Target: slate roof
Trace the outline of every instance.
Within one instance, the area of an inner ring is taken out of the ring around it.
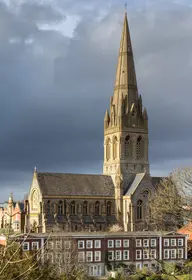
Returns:
[[[151,177],[152,183],[154,186],[155,186],[160,183],[161,180],[163,180],[163,177]]]
[[[90,175],[78,174],[56,173],[47,173],[37,172],[37,178],[41,190],[43,195],[52,196],[62,195],[71,196],[79,195],[86,196],[105,196],[114,197],[114,185],[111,176],[103,175]]]
[[[142,180],[145,174],[146,173],[137,173],[134,178],[131,184],[129,185],[127,190],[124,195],[127,196],[129,196],[133,194]]]

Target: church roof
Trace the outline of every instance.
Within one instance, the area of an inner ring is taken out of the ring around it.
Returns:
[[[131,184],[130,185],[129,187],[128,185],[128,190],[126,191],[124,195],[127,196],[129,196],[133,194],[142,180],[145,175],[145,173],[137,173],[134,178]]]
[[[74,196],[78,195],[87,196],[103,196],[114,197],[114,185],[111,176],[104,175],[80,174],[55,173],[47,173],[37,172],[37,178],[40,188],[42,192],[43,196]]]
[[[160,183],[163,178],[164,177],[151,177],[152,183],[154,186],[155,186]]]

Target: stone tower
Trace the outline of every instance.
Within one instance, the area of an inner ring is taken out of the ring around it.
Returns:
[[[104,160],[103,173],[106,175],[111,175],[116,186],[121,182],[119,189],[116,190],[118,197],[122,196],[122,194],[133,174],[144,172],[149,173],[148,150],[148,121],[147,110],[142,105],[142,99],[138,92],[133,54],[127,17],[127,13],[125,13],[122,35],[120,44],[114,89],[114,93],[110,100],[110,110],[105,112],[104,123]],[[119,175],[122,180],[119,180]]]

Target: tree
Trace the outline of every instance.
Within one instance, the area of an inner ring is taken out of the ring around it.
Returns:
[[[156,192],[149,197],[149,210],[151,222],[153,222],[158,230],[175,230],[180,227],[186,222],[191,221],[192,217],[192,168],[187,168],[183,169],[178,169],[172,172],[169,177],[164,178],[157,186]]]
[[[31,280],[35,279],[44,280],[42,279],[54,280],[58,279],[59,280],[59,276],[54,268],[45,264],[43,265],[39,260],[38,255],[39,251],[33,253],[25,252],[22,249],[21,245],[14,241],[8,241],[6,246],[1,246],[0,255],[0,280],[5,280],[3,279],[12,280],[22,280],[26,279]]]
[[[63,280],[81,280],[88,279],[87,272],[87,266],[85,262],[85,257],[84,252],[79,252],[79,254],[78,255],[77,245],[76,241],[69,237],[63,238],[59,237],[55,239],[50,237],[50,238],[47,243],[45,257],[51,264],[54,256],[55,261],[55,265],[56,269],[60,272],[61,278]]]

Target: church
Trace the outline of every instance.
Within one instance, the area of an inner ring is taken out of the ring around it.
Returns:
[[[127,13],[125,13],[122,34],[120,44],[113,95],[110,99],[109,110],[106,111],[104,118],[104,153],[103,174],[99,175],[52,173],[40,172],[35,169],[33,175],[32,182],[27,200],[27,210],[25,218],[25,231],[34,229],[38,232],[49,232],[56,228],[61,231],[75,232],[76,231],[106,231],[115,224],[119,224],[125,231],[131,231],[152,230],[153,226],[150,219],[147,207],[148,196],[153,193],[160,178],[150,176],[148,153],[149,140],[148,137],[148,116],[147,111],[142,104],[142,98],[138,92],[133,52],[127,17]]]

